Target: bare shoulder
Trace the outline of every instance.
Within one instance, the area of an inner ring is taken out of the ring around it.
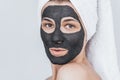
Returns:
[[[96,74],[94,70],[83,64],[72,63],[64,65],[62,68],[60,68],[59,72],[58,70],[57,80],[101,80],[97,74]]]

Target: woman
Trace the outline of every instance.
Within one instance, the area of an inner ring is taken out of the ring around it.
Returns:
[[[99,71],[99,70],[96,70],[96,65],[98,69],[98,67],[101,67],[102,69],[106,69],[106,66],[104,66],[99,60],[102,60],[102,58],[100,52],[95,52],[96,50],[91,51],[91,48],[93,48],[98,50],[99,51],[98,47],[96,48],[95,47],[99,45],[100,48],[101,44],[103,44],[103,46],[107,46],[106,45],[100,42],[98,41],[102,41],[101,36],[101,34],[98,34],[99,30],[98,29],[102,28],[101,25],[101,24],[105,23],[100,20],[104,21],[103,19],[99,20],[97,31],[98,30],[96,33],[96,26],[98,19],[99,15],[103,13],[99,12],[100,10],[97,13],[97,7],[99,7],[96,0],[80,0],[79,4],[78,5],[77,1],[71,0],[71,2],[68,0],[51,0],[48,2],[43,6],[42,5],[41,16],[41,35],[45,48],[47,55],[50,60],[52,64],[52,70],[53,72],[52,77],[51,77],[47,80],[101,80],[101,78],[105,80],[112,80],[114,79],[109,79],[107,74]],[[118,67],[116,67],[116,64],[115,62],[113,66],[117,68],[111,71],[118,71],[114,73],[119,73],[118,68]],[[114,48],[114,43],[111,43],[112,40],[110,40],[110,42]],[[97,60],[94,60],[92,59],[99,58],[101,59]],[[94,55],[92,56],[89,54],[94,54],[92,53],[97,53]],[[95,58],[96,54],[99,56],[100,57],[96,57]],[[88,54],[89,57],[87,58],[86,54]],[[100,62],[99,64],[95,63],[97,62]],[[101,4],[103,2],[98,2],[99,3]],[[103,36],[102,36],[102,38],[106,38]],[[89,62],[95,62],[93,63],[89,64],[91,63]],[[94,42],[94,44],[90,44]],[[90,59],[90,60],[87,59],[91,58]],[[98,8],[101,9],[103,8]],[[102,40],[105,41],[104,39]],[[94,70],[93,68],[94,66]]]

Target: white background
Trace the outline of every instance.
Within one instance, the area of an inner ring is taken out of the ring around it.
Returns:
[[[51,73],[50,64],[44,52],[43,45],[40,38],[39,31],[39,25],[37,21],[38,15],[37,17],[38,0],[0,0],[0,80],[45,80],[43,79],[47,76],[50,76]],[[120,0],[112,0],[113,17],[114,21],[115,29],[115,33],[116,45],[118,53],[119,61],[119,66],[120,64],[120,36],[119,38],[120,32]]]
[[[113,19],[114,24],[114,28],[115,38],[117,50],[119,62],[119,67],[120,65],[120,0],[111,0],[112,2],[111,1],[112,5]]]

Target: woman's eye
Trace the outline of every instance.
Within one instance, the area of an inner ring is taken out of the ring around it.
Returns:
[[[76,28],[74,27],[76,26],[69,24],[67,24],[65,27],[65,28],[70,29]]]
[[[48,23],[44,25],[46,28],[52,28],[53,26],[53,24]]]

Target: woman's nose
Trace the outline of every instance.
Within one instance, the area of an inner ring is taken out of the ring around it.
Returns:
[[[62,34],[59,32],[57,32],[53,34],[52,42],[56,45],[59,45],[63,43],[64,41]]]

